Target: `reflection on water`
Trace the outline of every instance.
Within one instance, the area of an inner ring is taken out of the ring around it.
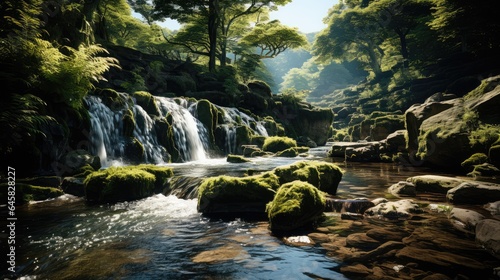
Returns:
[[[196,210],[197,200],[183,200],[173,196],[156,195],[139,201],[102,206],[87,206],[83,200],[68,196],[53,201],[29,205],[18,210],[20,225],[17,239],[23,243],[19,248],[18,272],[27,279],[344,279],[342,275],[333,270],[339,265],[333,258],[328,258],[325,250],[319,246],[295,247],[284,245],[282,241],[269,233],[266,222],[227,221],[211,220],[201,216]],[[366,197],[371,198],[388,196],[385,191],[391,184],[426,171],[421,169],[399,167],[389,164],[338,163],[346,171],[338,191],[338,196],[342,198]],[[205,161],[170,165],[178,176],[205,177],[223,174],[240,176],[249,170],[263,171],[294,162],[301,158],[265,158],[242,164],[229,164],[223,159],[212,159]],[[324,156],[324,149],[313,150],[313,158]]]

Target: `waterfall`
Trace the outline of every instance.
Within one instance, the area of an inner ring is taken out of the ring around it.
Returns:
[[[188,110],[188,102],[183,99],[178,99],[180,104],[177,104],[174,99],[163,97],[156,97],[161,113],[165,116],[169,113],[171,114],[174,120],[173,125],[176,145],[182,156],[185,161],[196,161],[206,159],[207,157],[205,149],[208,145],[209,139],[207,130],[200,121],[195,118]]]
[[[125,113],[129,110],[133,112],[135,125],[133,135],[142,145],[144,149],[143,161],[149,163],[163,163],[169,158],[166,149],[159,144],[158,137],[159,133],[165,133],[156,128],[155,119],[164,119],[169,113],[172,117],[175,146],[179,151],[181,160],[186,162],[207,159],[208,135],[206,128],[189,112],[187,100],[178,99],[179,105],[174,99],[162,97],[154,97],[161,112],[160,116],[152,118],[142,107],[136,104],[129,104],[126,94],[119,94],[124,101],[120,108],[113,110],[104,104],[98,96],[87,96],[86,101],[90,117],[91,125],[90,139],[92,148],[91,152],[100,157],[102,166],[111,166],[115,160],[123,162],[127,157],[125,153],[125,147],[130,138],[124,136],[123,120]]]

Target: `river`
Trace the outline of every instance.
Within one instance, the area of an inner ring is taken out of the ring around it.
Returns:
[[[294,247],[286,245],[267,230],[267,222],[236,220],[226,221],[207,218],[196,212],[197,199],[180,199],[173,195],[165,196],[161,194],[138,201],[98,206],[86,205],[83,199],[66,195],[54,200],[34,203],[17,209],[19,227],[17,233],[18,249],[17,268],[21,279],[348,279],[334,269],[340,265],[319,246]],[[338,190],[338,198],[356,198],[361,197],[374,198],[387,196],[386,189],[392,184],[411,176],[422,174],[428,171],[421,168],[409,168],[383,163],[339,163],[345,173]],[[302,158],[255,158],[251,163],[231,164],[222,159],[210,159],[203,161],[168,165],[173,167],[175,175],[201,178],[222,174],[240,176],[249,170],[262,171],[297,161]],[[312,149],[310,159],[325,159],[327,147]]]

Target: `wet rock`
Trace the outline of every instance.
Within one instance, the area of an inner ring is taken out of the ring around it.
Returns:
[[[246,159],[242,156],[236,155],[228,155],[227,158],[227,162],[232,163],[243,163],[250,162],[250,160]]]
[[[395,250],[399,250],[405,246],[402,242],[390,241],[385,243],[384,243],[373,250],[365,253],[360,253],[353,255],[352,253],[348,258],[347,256],[346,261],[353,262],[366,262],[380,257],[391,251]]]
[[[400,230],[396,228],[375,228],[368,230],[366,233],[367,236],[372,238],[381,242],[394,241],[400,241],[404,238],[410,235],[408,232]]]
[[[404,261],[411,262],[415,262],[419,264],[419,267],[446,274],[447,275],[456,275],[461,274],[478,279],[489,276],[490,272],[487,266],[476,260],[459,255],[446,252],[429,249],[422,249],[414,247],[405,247],[396,254],[396,257]]]
[[[310,237],[306,236],[291,236],[289,237],[284,237],[283,240],[285,244],[293,246],[313,246],[315,243]]]
[[[372,202],[365,198],[351,199],[335,199],[327,198],[326,203],[326,211],[339,212],[345,212],[362,214],[369,208],[375,206]]]
[[[351,148],[355,148],[364,147],[369,145],[369,143],[365,142],[337,142],[332,145],[328,155],[331,157],[340,157],[344,158],[345,157],[346,149]]]
[[[92,171],[99,170],[101,167],[101,163],[99,157],[92,155],[88,152],[84,150],[74,150],[69,152],[63,157],[62,162],[63,166],[61,175],[66,176],[70,176],[75,175],[82,172],[82,169],[89,166]]]
[[[474,181],[466,182],[454,188],[450,189],[447,193],[446,197],[449,202],[453,204],[485,204],[489,202],[494,202],[500,200],[500,185],[491,183]]]
[[[372,270],[368,268],[362,264],[356,264],[354,265],[341,267],[340,269],[341,273],[342,273],[348,276],[357,277],[364,277],[368,276],[372,274]]]
[[[372,202],[375,206],[381,203],[389,202],[390,201],[385,198],[375,198],[377,199],[373,199]]]
[[[500,221],[491,219],[485,219],[478,222],[476,228],[476,242],[478,243],[494,256],[500,260]]]
[[[354,247],[365,251],[373,249],[378,247],[381,243],[377,240],[374,239],[370,237],[365,233],[353,233],[355,234],[350,234],[346,239],[346,245],[349,247]]]
[[[321,243],[330,242],[331,238],[330,239],[330,235],[324,233],[314,232],[316,233],[312,233],[308,234],[308,237],[317,242]]]
[[[435,175],[422,175],[420,176],[416,176],[408,178],[407,181],[414,184],[417,192],[422,192],[443,193],[447,193],[447,191],[459,185],[465,181],[463,180],[451,177]]]
[[[365,216],[370,217],[380,217],[388,219],[405,219],[409,218],[412,214],[421,213],[422,209],[416,204],[411,200],[402,200],[398,201],[392,202],[387,202],[381,203],[365,211]]]
[[[474,211],[467,209],[457,208],[453,208],[450,213],[449,219],[453,226],[457,229],[466,233],[475,234],[475,230],[477,223],[485,218],[485,216]]]
[[[497,202],[492,202],[485,205],[484,208],[489,211],[492,215],[500,215],[500,201],[495,201]]]
[[[61,185],[61,189],[62,189],[64,193],[74,195],[80,197],[86,196],[85,195],[85,187],[83,182],[85,178],[77,177],[65,177],[62,182]]]
[[[357,213],[343,212],[345,213],[341,213],[341,219],[344,220],[360,220],[364,219],[364,218],[363,214]]]
[[[416,196],[416,188],[414,184],[410,182],[402,181],[399,182],[389,187],[388,192],[396,196],[412,196],[412,197]]]
[[[398,130],[388,135],[386,139],[386,146],[388,151],[394,153],[401,152],[406,150],[406,134],[407,134],[406,130]]]
[[[202,252],[193,257],[192,260],[195,263],[217,263],[229,261],[234,260],[241,260],[249,258],[250,256],[246,250],[241,245],[233,244],[229,244],[215,249]]]

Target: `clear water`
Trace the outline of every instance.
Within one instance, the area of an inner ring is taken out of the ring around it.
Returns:
[[[232,221],[210,220],[196,212],[197,199],[185,200],[172,196],[157,195],[139,201],[102,206],[88,206],[80,199],[67,195],[52,201],[32,204],[18,210],[19,227],[17,233],[18,243],[18,272],[22,279],[346,279],[334,270],[339,264],[333,259],[328,257],[324,249],[319,246],[295,247],[287,246],[268,231],[266,222],[236,220]],[[391,184],[417,174],[421,174],[425,170],[403,168],[387,164],[346,164],[338,163],[346,170],[337,195],[342,198],[361,197],[375,198],[386,195],[385,190]],[[241,175],[249,170],[269,170],[277,166],[291,163],[302,158],[262,158],[243,164],[229,164],[223,159],[215,159],[171,165],[178,176],[206,177],[220,174]],[[311,151],[313,160],[325,156],[326,148],[318,148]]]

